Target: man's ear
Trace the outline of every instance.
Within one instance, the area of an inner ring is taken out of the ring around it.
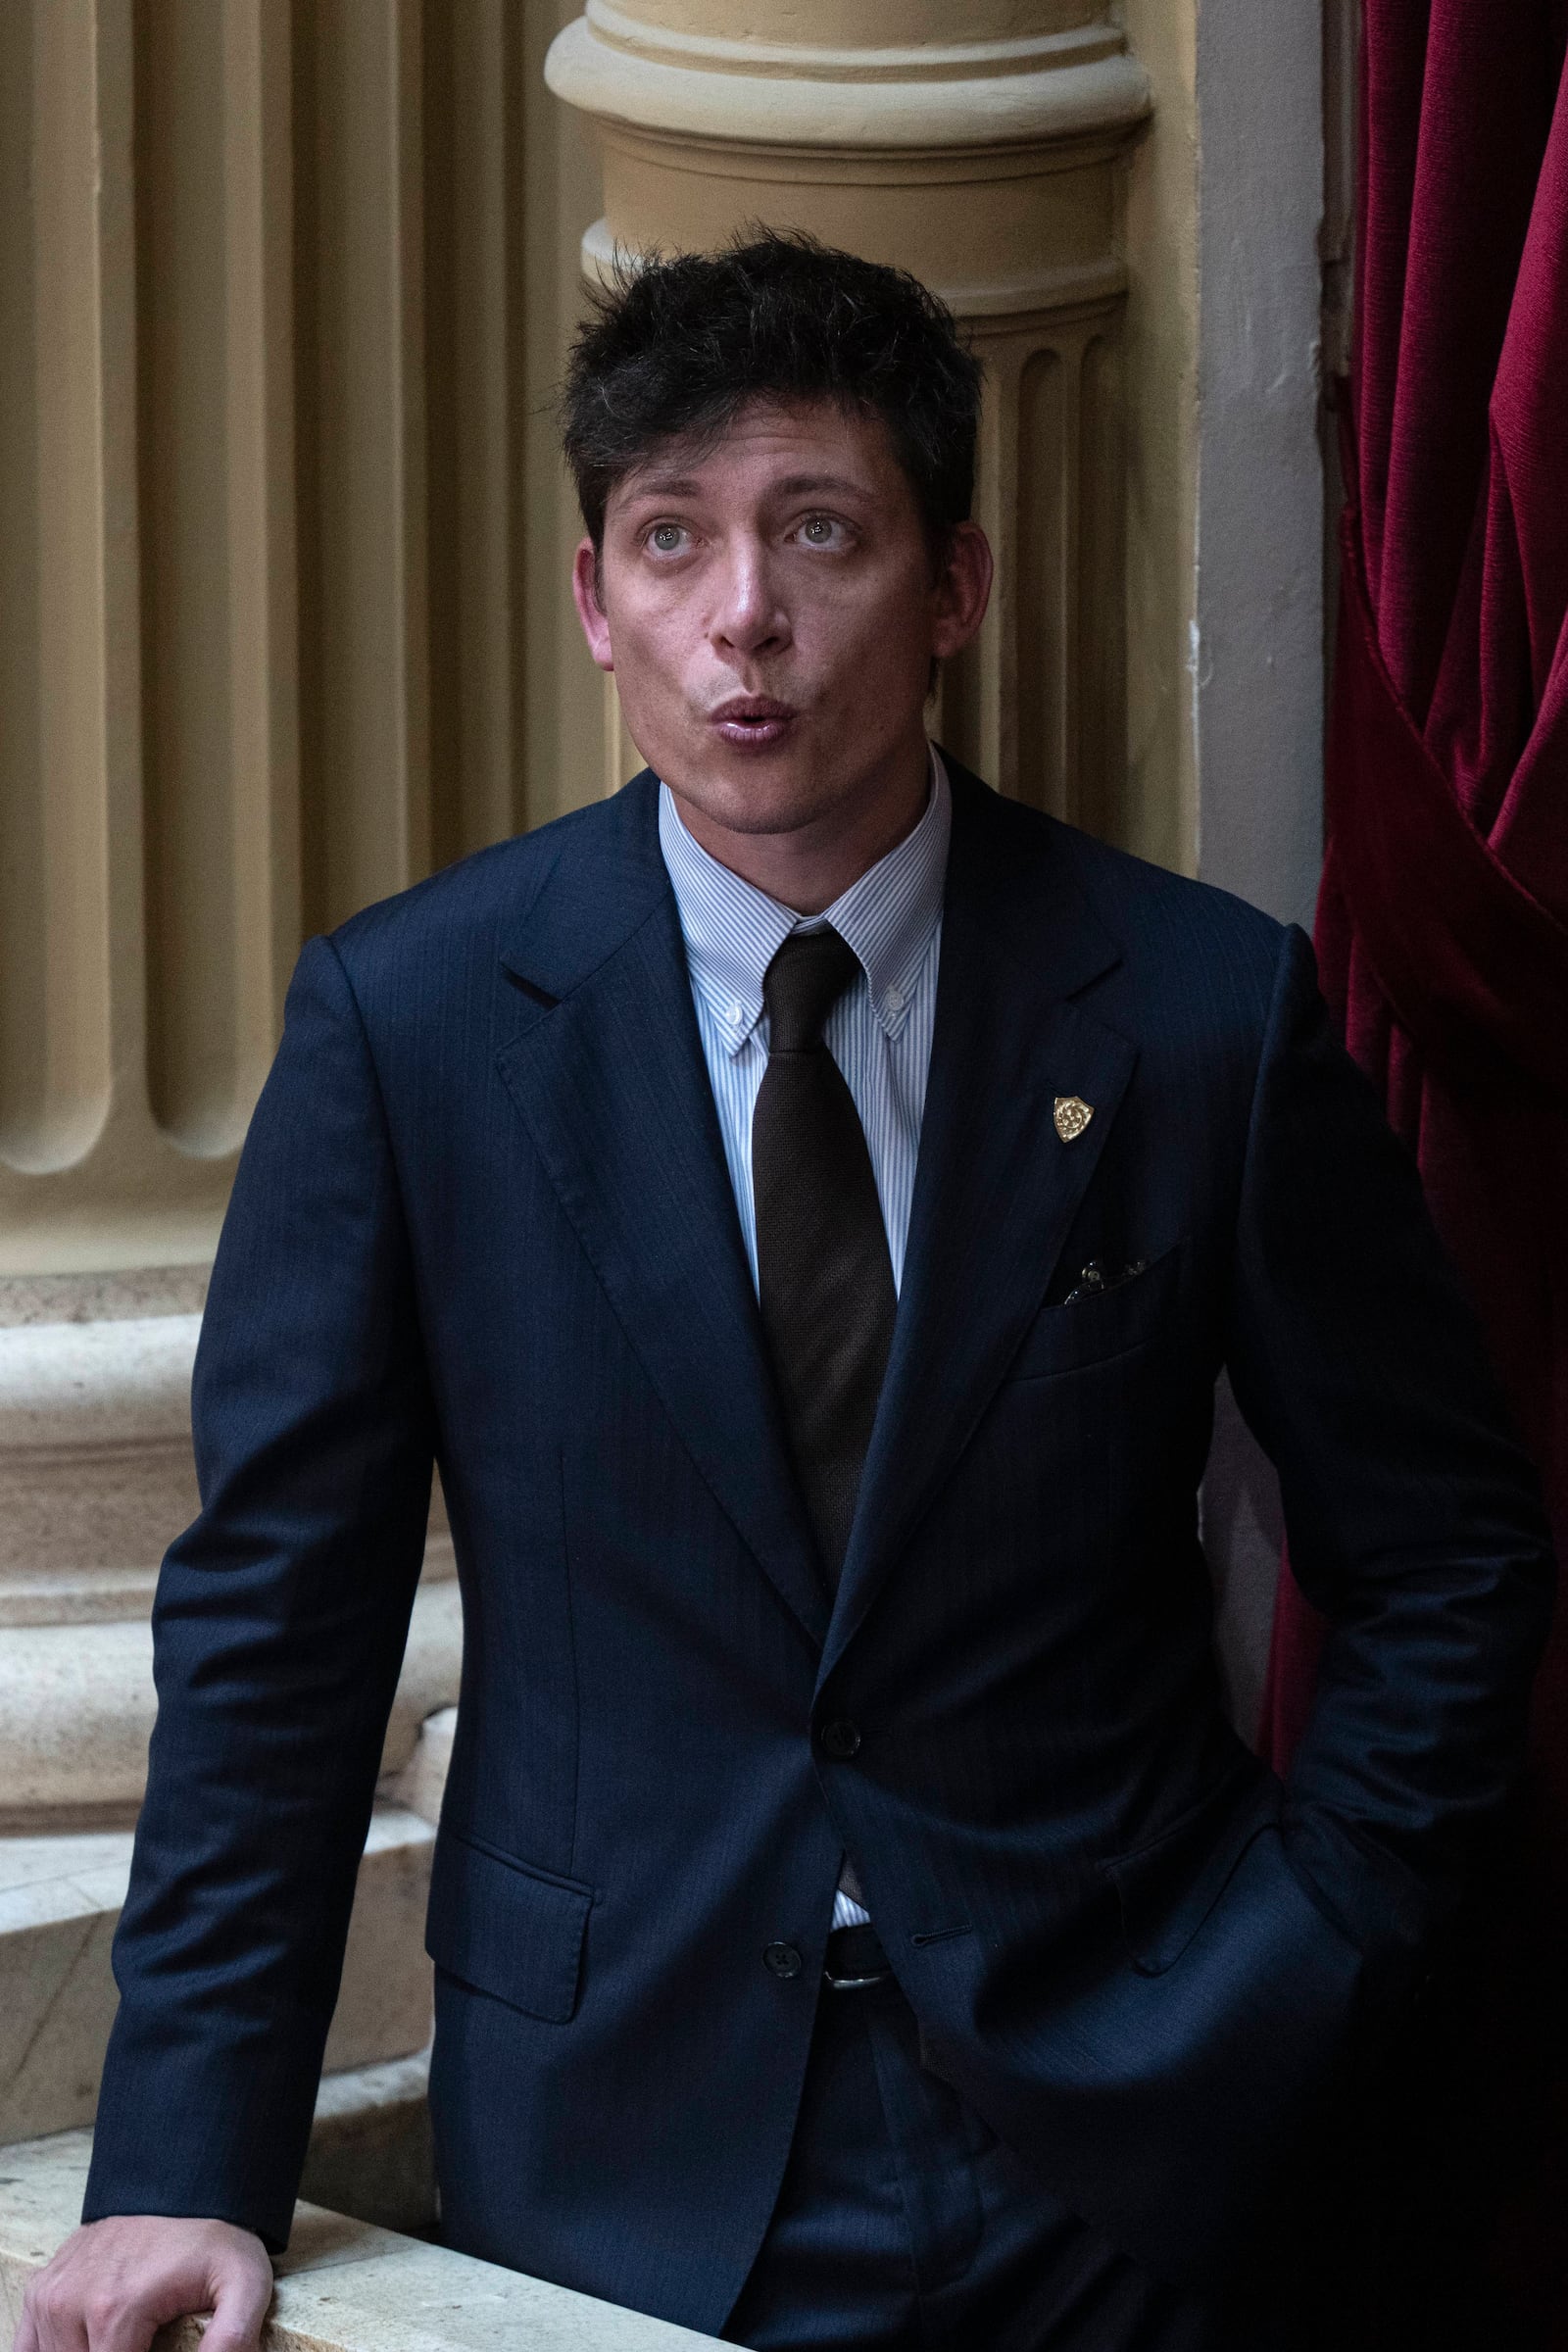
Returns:
[[[605,671],[612,672],[614,668],[609,622],[601,602],[601,575],[599,555],[591,538],[585,535],[575,550],[572,573],[573,598],[592,659]]]
[[[967,646],[978,633],[988,607],[994,568],[992,553],[984,529],[972,520],[956,525],[937,584],[932,652],[936,662],[948,660]]]

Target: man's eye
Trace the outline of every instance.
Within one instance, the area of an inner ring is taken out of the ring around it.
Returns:
[[[653,527],[649,535],[649,544],[660,554],[672,554],[678,551],[685,534],[681,526],[671,523],[662,523]]]
[[[809,544],[817,546],[831,545],[838,527],[833,517],[822,515],[808,517],[802,528],[802,537]]]

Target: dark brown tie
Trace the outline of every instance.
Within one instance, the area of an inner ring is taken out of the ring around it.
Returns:
[[[860,970],[855,954],[835,930],[793,933],[778,950],[764,977],[763,996],[769,1023],[769,1056],[753,1114],[752,1161],[760,1308],[796,1466],[824,1566],[835,1585],[842,1566],[893,1332],[897,1292],[868,1147],[851,1092],[822,1039],[827,1014]]]

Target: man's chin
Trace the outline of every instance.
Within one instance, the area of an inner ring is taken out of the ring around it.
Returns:
[[[660,770],[680,805],[727,831],[748,836],[781,836],[801,831],[832,813],[839,796],[824,788],[820,771],[804,770],[798,755],[788,760],[744,752],[733,762],[705,760],[700,770]]]

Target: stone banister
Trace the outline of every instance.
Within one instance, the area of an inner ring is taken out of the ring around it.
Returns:
[[[262,2339],[262,2352],[693,2352],[716,2339],[302,2202],[297,2208],[289,2252],[278,2261],[275,2298]],[[6,2147],[0,2169],[0,2339],[9,2343],[28,2278],[40,2270],[77,2224],[90,2153],[90,2134],[79,2132]],[[158,2335],[159,2352],[195,2352],[203,2323],[189,2320]]]

